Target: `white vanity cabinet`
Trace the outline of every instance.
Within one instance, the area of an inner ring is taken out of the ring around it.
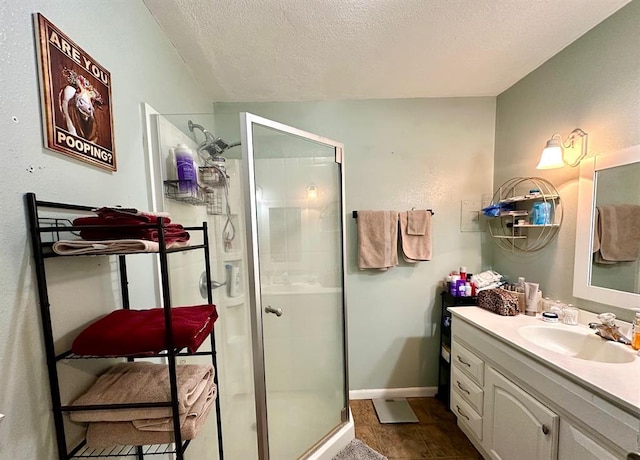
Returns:
[[[483,439],[490,457],[495,460],[554,460],[557,447],[559,416],[532,397],[492,367],[488,367],[486,371],[485,396],[484,434]]]
[[[637,451],[640,443],[640,418],[637,410],[620,406],[568,375],[512,344],[502,335],[489,332],[486,324],[479,326],[470,320],[483,315],[470,312],[478,309],[467,307],[467,314],[453,308],[452,334],[451,409],[456,416],[460,427],[486,459],[503,460],[624,460],[629,452]],[[507,321],[510,328],[515,327],[515,321],[499,317],[498,321]],[[483,311],[488,315],[499,316]]]
[[[460,424],[464,425],[477,439],[481,440],[483,435],[483,421],[482,417],[484,396],[483,386],[484,382],[484,361],[459,343],[452,342],[452,360],[451,377],[450,381],[452,386],[451,399],[451,409],[456,415]]]
[[[560,422],[560,442],[558,452],[558,460],[616,460],[619,458],[592,439],[579,428],[564,420]]]

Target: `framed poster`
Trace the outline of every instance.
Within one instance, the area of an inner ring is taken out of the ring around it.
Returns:
[[[34,15],[37,30],[42,100],[42,113],[44,126],[45,147],[107,170],[117,171],[116,162],[112,112],[111,81],[110,73],[74,42],[39,13]]]

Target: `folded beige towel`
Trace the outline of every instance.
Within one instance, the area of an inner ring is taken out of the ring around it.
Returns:
[[[425,211],[425,233],[422,235],[412,235],[407,233],[408,225],[408,212],[403,212],[399,213],[401,241],[402,247],[403,257],[406,262],[414,263],[431,260],[432,252],[431,219],[431,214]]]
[[[423,210],[412,210],[407,212],[408,216],[407,233],[409,235],[424,235],[427,230],[427,213],[431,218],[431,213],[427,211]]]
[[[397,211],[358,211],[357,225],[358,227],[358,265],[360,269],[377,269],[386,270],[391,267],[398,265],[397,245],[398,219],[398,215]]]
[[[117,364],[99,377],[91,388],[83,395],[74,401],[71,405],[122,404],[127,403],[170,402],[170,393],[169,374],[167,365],[144,362],[127,362]],[[202,393],[213,378],[214,368],[210,365],[189,365],[176,365],[179,410],[181,414],[186,413]],[[76,411],[69,412],[72,421],[79,422],[128,421],[143,419],[171,417],[172,413],[171,407],[115,409]]]
[[[599,249],[595,256],[594,260],[598,263],[607,263],[628,262],[637,260],[640,256],[640,206],[636,205],[612,205],[610,206],[601,206],[597,208],[597,230],[599,238]]]
[[[57,254],[62,255],[119,254],[126,253],[155,252],[159,252],[159,243],[153,241],[130,239],[108,240],[62,240],[58,241],[53,244],[53,251]],[[173,242],[166,245],[167,249],[187,246],[189,242]]]
[[[200,417],[203,413],[215,399],[217,394],[217,387],[213,382],[212,378],[208,381],[207,386],[193,406],[184,413],[180,415],[180,425],[183,426],[188,420]],[[135,428],[142,431],[173,431],[173,417],[164,417],[166,418],[133,420],[132,422]]]
[[[86,435],[86,444],[92,448],[108,448],[119,445],[145,445],[170,443],[174,441],[173,423],[170,417],[168,422],[152,431],[136,428],[135,422],[98,422],[89,424]],[[215,385],[203,393],[191,410],[189,415],[181,422],[181,436],[183,441],[193,439],[197,436],[205,422],[213,406],[216,394]]]

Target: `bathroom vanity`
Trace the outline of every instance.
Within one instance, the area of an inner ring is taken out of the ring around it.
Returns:
[[[540,318],[521,315],[511,317],[501,316],[476,307],[453,307],[451,370],[452,393],[450,406],[462,430],[487,459],[506,460],[552,459],[565,460],[604,460],[625,459],[629,453],[640,451],[640,357],[629,347],[599,338],[587,326],[544,323]]]

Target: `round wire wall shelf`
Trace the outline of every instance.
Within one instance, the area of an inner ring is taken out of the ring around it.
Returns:
[[[517,177],[507,181],[498,188],[494,194],[490,206],[494,215],[487,217],[489,230],[497,246],[506,251],[525,253],[539,251],[548,245],[557,235],[562,224],[563,212],[558,191],[549,181],[538,177]],[[543,209],[545,214],[540,214]]]

